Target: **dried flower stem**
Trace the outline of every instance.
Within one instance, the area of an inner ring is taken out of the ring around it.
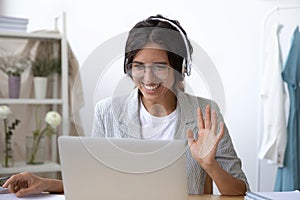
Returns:
[[[7,127],[7,119],[3,119],[4,124],[5,138],[5,161],[4,166],[6,167],[10,166],[8,165],[9,153],[8,155],[9,151],[9,144],[8,144],[10,141],[10,135],[8,134]]]

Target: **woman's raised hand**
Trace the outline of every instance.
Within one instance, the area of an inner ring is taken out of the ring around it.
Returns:
[[[215,110],[210,111],[210,105],[206,105],[205,114],[204,120],[202,116],[202,112],[200,108],[197,109],[198,123],[198,136],[197,140],[194,139],[194,135],[192,130],[188,129],[187,134],[188,144],[193,157],[198,161],[201,166],[205,168],[210,166],[215,161],[215,157],[218,144],[224,134],[224,122],[221,122],[220,127],[219,134],[216,134],[218,128],[217,119],[217,115]]]

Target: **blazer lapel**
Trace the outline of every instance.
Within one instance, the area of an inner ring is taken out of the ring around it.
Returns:
[[[122,137],[126,137],[130,138],[141,139],[141,127],[139,117],[139,106],[138,89],[134,89],[127,97],[115,97],[113,101],[113,105],[116,114],[114,116],[115,121],[118,127],[122,134]]]
[[[183,93],[185,92],[178,91],[177,94],[177,106],[178,112],[177,123],[176,128],[177,126],[177,131],[175,134],[174,139],[186,139],[186,131],[189,127],[190,128],[194,131],[195,127],[191,127],[196,123],[194,123],[196,119],[195,117],[196,115],[196,110],[193,106],[193,105],[197,105],[197,100],[192,98],[188,98],[187,94]]]

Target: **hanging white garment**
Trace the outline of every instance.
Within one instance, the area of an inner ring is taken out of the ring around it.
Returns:
[[[260,116],[262,129],[261,137],[262,135],[262,140],[258,157],[261,159],[267,159],[270,163],[275,164],[279,166],[283,166],[284,156],[287,140],[287,130],[286,125],[285,106],[286,92],[285,94],[284,84],[281,76],[282,66],[282,61],[281,50],[279,40],[279,32],[283,26],[277,24],[272,27],[268,42],[267,44],[265,65],[264,70],[262,77],[262,85],[260,93],[260,101],[261,105]]]

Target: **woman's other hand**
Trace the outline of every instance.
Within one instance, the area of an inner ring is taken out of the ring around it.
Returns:
[[[52,192],[50,191],[59,192],[63,192],[63,188],[61,180],[57,180],[45,178],[40,177],[27,172],[23,172],[23,173],[16,174],[12,176],[4,183],[3,187],[4,187],[8,188],[11,193],[16,193],[16,197],[21,197],[32,194],[37,194],[46,191]]]

